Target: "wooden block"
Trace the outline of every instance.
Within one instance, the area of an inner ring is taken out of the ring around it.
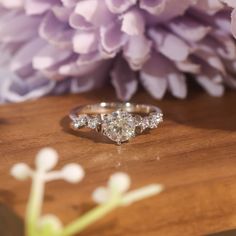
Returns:
[[[88,93],[86,94],[44,98],[37,101],[0,106],[0,203],[13,210],[23,217],[29,190],[29,182],[18,182],[9,175],[9,171],[12,165],[19,162],[25,162],[33,166],[35,153],[41,148],[47,146],[57,149],[60,155],[60,163],[58,168],[66,163],[76,162],[81,164],[86,170],[86,178],[81,184],[73,185],[60,181],[48,184],[45,200],[44,213],[52,213],[58,215],[65,224],[92,207],[91,193],[97,187],[105,184],[110,174],[119,171],[126,172],[131,175],[133,188],[153,183],[161,183],[165,185],[166,190],[160,195],[135,204],[127,208],[120,208],[89,229],[82,235],[123,236],[154,236],[203,235],[235,228],[236,224],[236,113],[235,105],[236,93],[229,92],[222,98],[213,98],[201,93],[192,94],[187,100],[177,100],[169,97],[162,101],[157,101],[142,93],[136,96],[133,101],[157,105],[163,109],[165,121],[159,128],[148,133],[137,137],[128,143],[118,146],[96,133],[86,131],[75,133],[68,128],[68,111],[76,105],[92,103],[104,101],[114,101],[114,94],[108,89],[104,91]]]

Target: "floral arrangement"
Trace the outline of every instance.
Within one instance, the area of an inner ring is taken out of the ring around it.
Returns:
[[[44,148],[36,155],[36,170],[32,170],[29,166],[24,163],[15,164],[11,170],[12,176],[19,180],[24,180],[30,178],[32,179],[32,186],[26,213],[26,217],[25,226],[26,236],[71,236],[79,233],[96,221],[118,207],[128,206],[133,203],[160,193],[163,189],[163,186],[159,184],[154,184],[146,186],[136,190],[128,191],[130,187],[131,181],[127,174],[120,172],[112,175],[109,180],[106,187],[99,187],[94,191],[93,196],[94,201],[99,204],[99,205],[84,215],[75,220],[67,226],[63,226],[62,222],[54,215],[49,214],[45,215],[41,215],[44,194],[45,184],[50,181],[61,179],[71,183],[78,183],[84,178],[85,173],[82,167],[77,164],[68,164],[60,170],[52,170],[56,165],[58,161],[58,154],[54,149],[48,148]]]
[[[232,37],[236,35],[236,14],[234,10],[231,18],[232,9],[236,7],[235,0],[229,0],[125,0],[120,1],[112,0],[54,0],[50,1],[30,0],[0,0],[0,100],[16,102],[39,97],[48,94],[58,94],[67,92],[78,93],[102,87],[109,79],[115,88],[118,98],[122,100],[129,100],[137,90],[139,83],[155,98],[160,100],[169,90],[176,98],[185,98],[187,94],[187,80],[194,80],[198,83],[212,96],[222,96],[226,85],[236,88],[235,72],[236,50],[236,40]]]

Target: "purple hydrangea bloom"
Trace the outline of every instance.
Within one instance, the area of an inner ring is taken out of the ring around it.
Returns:
[[[187,94],[187,87],[186,80],[194,78],[208,93],[214,96],[221,96],[224,92],[225,83],[236,88],[236,80],[234,76],[236,69],[236,43],[231,31],[231,15],[232,7],[236,7],[235,0],[101,0],[0,0],[0,71],[1,75],[0,86],[0,101],[21,101],[38,97],[53,93],[58,94],[67,92],[78,93],[101,87],[110,79],[117,92],[118,97],[122,100],[129,100],[136,91],[139,83],[155,98],[161,99],[168,90],[177,98],[185,98]],[[234,11],[232,22],[234,35],[236,35],[236,14]]]

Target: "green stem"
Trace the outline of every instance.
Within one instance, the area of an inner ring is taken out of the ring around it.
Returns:
[[[120,197],[119,199],[115,198],[112,198],[108,203],[100,205],[87,213],[83,216],[73,222],[66,227],[65,227],[60,236],[69,236],[73,235],[82,231],[90,225],[110,212],[119,206],[121,202]]]
[[[27,206],[26,215],[26,235],[29,236],[37,236],[37,227],[38,219],[39,219],[42,207],[43,198],[44,194],[44,182],[42,178],[42,173],[38,172],[40,173],[35,173],[35,174],[32,179],[32,183],[30,195],[29,202]]]

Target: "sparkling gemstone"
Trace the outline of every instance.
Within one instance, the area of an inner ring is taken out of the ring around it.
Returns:
[[[95,129],[101,124],[101,120],[100,116],[93,116],[95,117],[90,117],[88,120],[88,125],[87,126],[92,129]]]
[[[136,126],[140,126],[142,123],[143,118],[139,115],[136,115],[135,118],[135,124]]]
[[[148,128],[150,127],[150,121],[148,117],[144,117],[142,120],[141,127],[142,131],[143,131]]]
[[[160,122],[162,122],[163,119],[160,113],[151,113],[149,117],[149,126],[152,130],[152,128],[157,128],[157,126],[158,126]]]
[[[103,124],[103,130],[105,135],[112,140],[118,143],[119,144],[123,142],[127,141],[135,135],[135,120],[132,116],[132,115],[127,112],[119,110],[119,111],[114,112],[106,117]]]
[[[72,124],[75,129],[81,128],[82,127],[86,125],[87,125],[87,116],[85,115],[79,115],[78,118],[76,118],[73,122],[73,124]]]

